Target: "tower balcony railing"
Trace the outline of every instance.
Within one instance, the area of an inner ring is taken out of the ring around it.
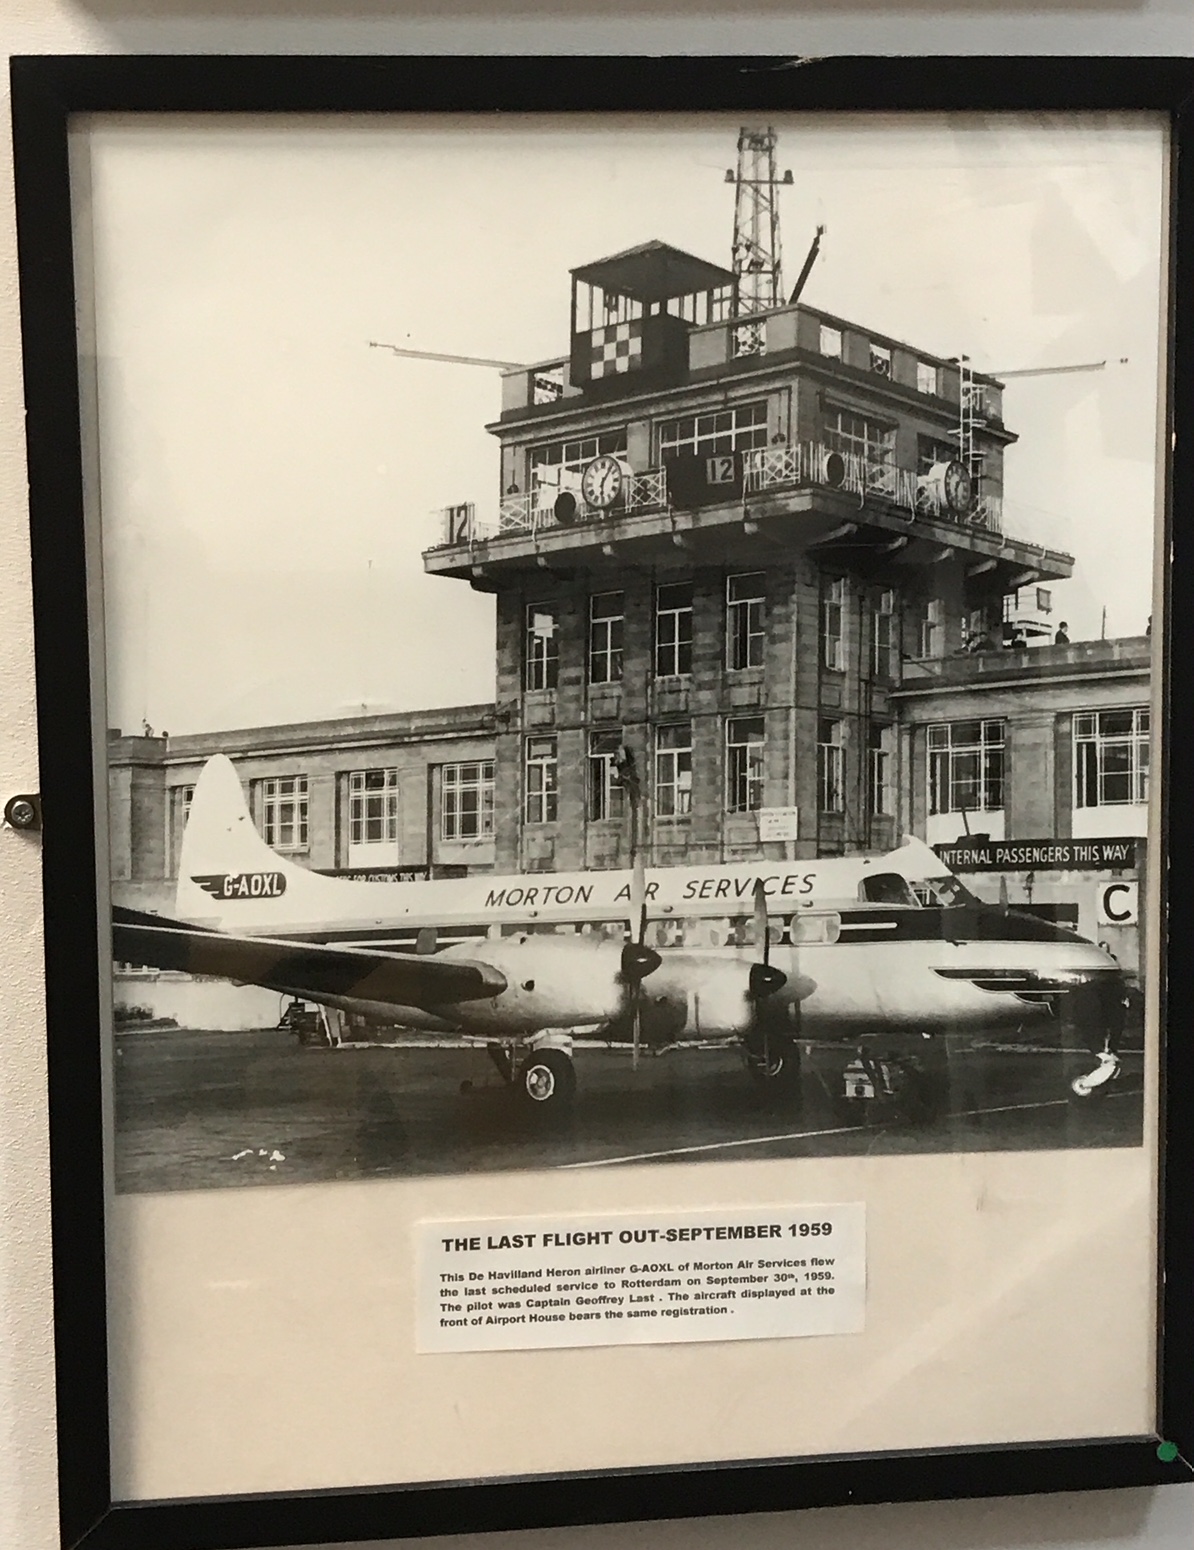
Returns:
[[[940,484],[916,471],[858,453],[843,453],[823,443],[805,441],[780,443],[743,453],[742,505],[745,510],[757,496],[789,490],[819,488],[854,496],[860,504],[886,505],[911,519],[927,519],[994,534],[1003,534],[1003,503],[998,496],[978,494],[963,512],[948,504]],[[588,507],[578,489],[545,483],[501,498],[496,514],[480,514],[472,503],[440,509],[437,515],[441,526],[437,547],[458,547],[505,536],[612,523],[631,515],[668,511],[670,505],[666,469],[660,468],[628,474],[621,499],[611,508]]]
[[[441,525],[440,546],[450,547],[515,534],[531,534],[550,529],[564,529],[593,523],[614,521],[625,516],[668,509],[666,470],[661,468],[628,474],[621,499],[611,508],[588,507],[578,489],[564,488],[554,483],[538,485],[525,492],[510,493],[500,500],[496,518],[479,516],[474,505],[444,508],[438,513]],[[562,501],[560,496],[571,496],[571,502]]]
[[[860,501],[877,500],[892,504],[914,518],[919,516],[998,533],[1002,531],[1002,505],[998,496],[977,494],[968,509],[961,513],[948,504],[939,486],[918,472],[885,459],[868,457],[861,453],[841,452],[821,442],[801,441],[776,444],[744,453],[744,497],[764,492],[813,486],[840,490],[858,497]]]

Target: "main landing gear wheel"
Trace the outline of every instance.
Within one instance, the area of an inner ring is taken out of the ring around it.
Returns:
[[[802,1064],[800,1046],[787,1035],[772,1034],[766,1040],[751,1038],[743,1043],[743,1057],[746,1069],[759,1092],[789,1101],[798,1101],[802,1093]]]
[[[529,1053],[520,1070],[516,1084],[520,1098],[525,1108],[538,1113],[553,1114],[566,1110],[574,1100],[576,1089],[576,1075],[572,1059],[560,1049],[547,1048]]]

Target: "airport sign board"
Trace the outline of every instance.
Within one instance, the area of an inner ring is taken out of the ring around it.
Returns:
[[[1084,840],[1039,839],[994,841],[983,839],[963,840],[951,845],[934,846],[937,856],[954,872],[1102,870],[1135,867],[1137,840],[1134,836]]]
[[[337,869],[320,869],[323,875],[361,882],[414,882],[427,880],[431,874],[427,865]]]

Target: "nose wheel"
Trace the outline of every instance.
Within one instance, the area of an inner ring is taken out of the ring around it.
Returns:
[[[515,1084],[520,1101],[527,1110],[544,1114],[562,1112],[570,1106],[576,1094],[576,1077],[574,1064],[570,1056],[555,1047],[529,1052],[518,1073]]]
[[[1109,1049],[1104,1049],[1097,1057],[1097,1064],[1094,1070],[1073,1079],[1069,1086],[1074,1097],[1080,1100],[1087,1100],[1104,1094],[1108,1085],[1119,1075],[1122,1063],[1118,1054]]]

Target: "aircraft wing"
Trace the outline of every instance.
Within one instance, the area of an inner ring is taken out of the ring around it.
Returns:
[[[393,1005],[432,1009],[457,1002],[484,999],[501,993],[508,983],[499,970],[483,963],[389,952],[382,950],[261,937],[237,936],[177,922],[163,917],[115,907],[113,911],[113,954],[116,961],[232,980],[317,1000],[350,997]]]

